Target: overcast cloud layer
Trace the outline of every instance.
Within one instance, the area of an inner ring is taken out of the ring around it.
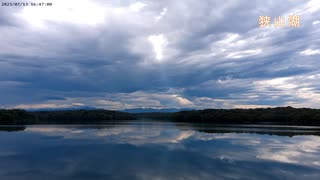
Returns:
[[[209,0],[157,1],[145,0],[137,1],[125,0],[121,1],[77,0],[52,0],[53,7],[0,7],[0,108],[57,108],[82,105],[110,109],[119,109],[145,107],[166,108],[170,107],[179,108],[241,108],[283,106],[306,107],[320,108],[320,1],[291,0],[283,1],[239,1],[231,0],[221,1]],[[300,28],[294,28],[260,28],[258,18],[263,15],[270,16],[273,24],[273,18],[281,16],[287,19],[289,15],[300,15]]]

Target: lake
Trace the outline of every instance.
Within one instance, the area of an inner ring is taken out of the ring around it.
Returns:
[[[17,126],[0,126],[0,180],[23,179],[41,180],[57,179],[61,180],[68,179],[168,179],[310,179],[320,179],[320,127],[305,127],[273,125],[219,125],[176,123],[155,121],[135,121],[127,122],[116,122],[100,125],[39,125]]]

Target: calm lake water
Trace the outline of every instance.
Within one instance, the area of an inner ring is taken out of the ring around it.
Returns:
[[[0,126],[0,180],[21,179],[41,180],[56,179],[147,179],[255,179],[320,179],[320,127],[269,126],[265,125],[203,125],[179,124],[164,122],[147,121],[131,122],[111,123],[104,125],[45,125],[23,126]]]

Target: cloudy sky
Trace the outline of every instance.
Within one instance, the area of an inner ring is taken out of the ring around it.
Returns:
[[[50,7],[14,7],[0,6],[0,108],[62,108],[72,106],[86,106],[109,109],[122,109],[148,107],[159,108],[240,108],[286,106],[320,108],[320,1],[292,0],[283,1],[271,0],[267,1],[235,0],[220,1],[216,0],[165,0],[161,1],[151,0],[136,1],[132,0],[111,1],[93,0],[50,0],[54,4]],[[280,16],[285,18],[287,24],[289,15],[300,15],[300,28],[273,27],[273,19]],[[259,27],[259,16],[271,16],[271,27],[265,28]],[[8,1],[0,0],[1,4]]]

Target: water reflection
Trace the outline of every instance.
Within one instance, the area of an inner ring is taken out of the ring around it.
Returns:
[[[23,126],[1,126],[0,124],[0,131],[14,132],[15,131],[24,131],[26,128]]]
[[[179,124],[155,122],[130,122],[126,123],[96,126],[27,126],[24,131],[10,132],[4,131],[0,132],[0,179],[50,179],[190,179],[273,179],[290,179],[320,179],[320,137],[313,135],[301,135],[301,130],[308,134],[308,130],[318,133],[316,128],[305,127],[297,129],[290,127],[284,129],[287,133],[291,129],[294,137],[260,134],[256,127],[213,127],[185,124]],[[262,128],[264,134],[268,128]],[[250,128],[252,133],[238,133],[241,132],[250,132]],[[276,132],[281,132],[281,126]],[[276,130],[274,126],[271,134]],[[299,130],[298,134],[294,133]]]
[[[209,133],[247,133],[264,134],[282,136],[287,136],[291,137],[299,135],[311,135],[320,136],[320,127],[314,126],[298,126],[278,125],[274,125],[244,124],[224,125],[218,124],[214,125],[206,124],[177,124],[177,127],[182,128],[182,129],[187,128],[187,129],[191,127],[196,130],[199,131]]]

